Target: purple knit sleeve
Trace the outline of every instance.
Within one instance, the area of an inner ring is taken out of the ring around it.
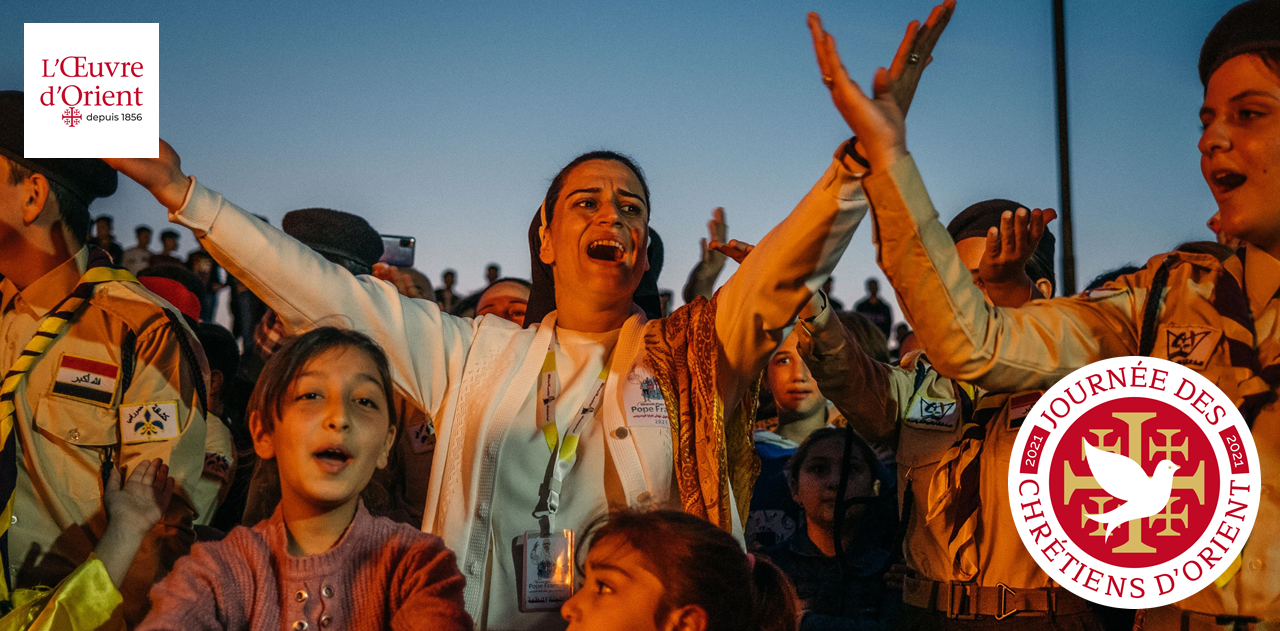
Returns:
[[[195,545],[190,554],[178,560],[171,572],[150,590],[152,609],[135,631],[216,631],[246,629],[249,623],[248,612],[253,603],[255,579],[250,574],[255,550],[248,529],[238,528],[222,541]]]
[[[437,630],[444,631],[471,631],[473,622],[465,609],[463,595],[465,580],[458,568],[455,555],[438,537],[415,531],[408,549],[399,562],[395,576],[396,580],[390,587],[393,615],[390,626],[393,631]]]

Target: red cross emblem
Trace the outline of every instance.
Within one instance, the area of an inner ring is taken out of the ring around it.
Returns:
[[[75,127],[81,120],[81,115],[78,109],[69,106],[64,112],[62,116],[63,121],[70,127]]]

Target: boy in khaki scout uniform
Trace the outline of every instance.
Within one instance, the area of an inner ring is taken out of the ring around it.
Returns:
[[[138,620],[148,604],[147,590],[190,545],[192,512],[211,513],[213,506],[191,506],[189,488],[203,473],[205,449],[203,354],[179,315],[96,249],[86,246],[90,200],[114,193],[117,173],[98,159],[23,159],[22,93],[0,91],[0,276],[0,369],[7,371],[0,392],[0,430],[5,446],[0,455],[0,502],[7,502],[1,518],[5,600],[13,587],[52,586],[86,560],[107,524],[102,500],[104,466],[132,468],[149,458],[163,458],[178,487],[166,516],[148,537],[121,587],[126,619]]]
[[[1041,393],[992,394],[937,374],[918,351],[905,357],[901,368],[881,363],[868,356],[828,308],[802,321],[797,330],[801,355],[821,389],[866,440],[895,445],[905,534],[904,555],[911,572],[904,579],[902,629],[947,629],[1000,626],[1019,629],[1096,628],[1097,624],[1087,602],[1054,584],[1023,548],[1009,544],[1018,540],[1007,498],[1007,473],[1011,449],[1022,422]],[[946,228],[960,250],[966,268],[982,281],[988,300],[999,306],[1016,307],[1033,297],[1053,294],[1053,238],[1049,233],[1037,244],[1025,242],[1023,249],[1000,259],[985,256],[989,231],[999,225],[1002,212],[1018,209],[1019,204],[1006,200],[991,200],[968,207]]]
[[[913,159],[906,150],[903,118],[881,101],[869,99],[840,71],[832,98],[862,139],[876,149],[869,157],[872,167],[864,185],[878,229],[876,237],[880,265],[894,286],[919,339],[940,373],[996,391],[1049,386],[1076,369],[1103,358],[1132,355],[1155,356],[1188,366],[1215,382],[1233,400],[1252,429],[1264,481],[1255,527],[1239,558],[1228,566],[1215,584],[1173,605],[1144,612],[1144,629],[1271,629],[1280,627],[1280,501],[1273,483],[1280,460],[1280,186],[1280,0],[1251,0],[1232,9],[1211,31],[1201,51],[1199,70],[1206,89],[1199,119],[1204,128],[1199,144],[1202,172],[1218,204],[1222,231],[1245,245],[1223,261],[1212,255],[1177,252],[1153,257],[1143,269],[1083,295],[1035,302],[1018,309],[991,309],[967,274],[931,203]],[[1018,232],[1038,233],[1054,212],[1023,210],[1006,220]],[[838,73],[839,58],[832,46],[819,52],[820,63]]]

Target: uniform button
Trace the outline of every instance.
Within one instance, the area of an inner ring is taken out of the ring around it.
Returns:
[[[488,445],[487,452],[489,457],[496,457],[499,447],[496,441]]]
[[[637,496],[637,501],[642,504],[647,503],[652,499],[651,493],[646,491]]]
[[[487,503],[483,503],[478,506],[477,510],[477,514],[478,518],[483,519],[487,519],[489,516],[489,506]]]
[[[328,628],[332,623],[332,617],[326,614],[321,617],[319,623],[322,628]]]
[[[78,441],[80,437],[79,430],[74,428],[69,431],[69,436],[72,441]]]
[[[307,622],[303,620],[297,620],[293,625],[293,629],[296,631],[304,631],[310,626]]]
[[[1262,560],[1258,559],[1254,559],[1254,560],[1250,562],[1249,567],[1254,570],[1258,570],[1262,568],[1263,564]]]
[[[308,593],[304,590],[298,590],[295,595],[295,601],[300,603],[304,602],[308,597]]]
[[[325,598],[332,598],[334,593],[333,587],[326,585],[322,589],[322,596]]]
[[[478,575],[480,571],[480,562],[472,560],[468,565],[468,573],[472,575]]]
[[[18,521],[18,517],[15,515],[11,515],[11,525],[15,525]]]
[[[615,430],[614,434],[617,439],[626,439],[629,435],[629,430],[625,427],[621,427]]]

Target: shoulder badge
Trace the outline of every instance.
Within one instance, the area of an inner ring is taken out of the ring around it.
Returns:
[[[123,444],[132,444],[165,440],[178,437],[178,401],[161,401],[119,407],[120,431]]]
[[[1221,330],[1195,326],[1175,327],[1165,328],[1166,355],[1169,360],[1193,369],[1201,369],[1205,367],[1222,334]]]
[[[114,401],[118,376],[120,371],[117,365],[105,362],[63,354],[59,360],[54,381],[52,385],[51,394],[103,407],[110,407]]]
[[[949,431],[955,429],[960,415],[957,401],[950,399],[936,399],[921,395],[917,395],[911,402],[907,417],[903,420],[907,426],[916,428],[943,431]]]

